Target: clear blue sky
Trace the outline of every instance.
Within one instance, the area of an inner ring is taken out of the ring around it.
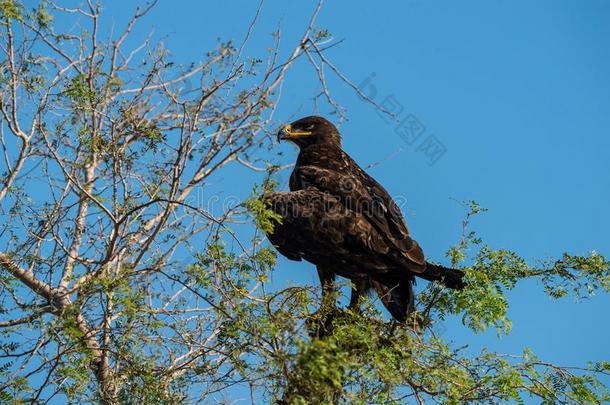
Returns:
[[[373,73],[378,102],[391,95],[404,107],[403,115],[412,114],[426,127],[421,139],[433,134],[446,148],[446,153],[431,167],[416,143],[409,147],[394,131],[395,124],[383,122],[372,106],[361,101],[350,88],[331,78],[330,91],[348,110],[349,121],[341,125],[345,148],[362,166],[391,157],[369,171],[392,195],[406,198],[403,210],[411,231],[430,258],[447,263],[444,253],[459,237],[463,208],[453,200],[474,199],[490,211],[474,221],[474,228],[492,248],[512,249],[528,259],[557,257],[565,251],[581,255],[593,249],[610,256],[608,241],[610,190],[610,1],[451,1],[425,0],[376,3],[361,1],[327,1],[317,23],[343,42],[326,54],[353,82],[360,83]],[[514,323],[512,334],[499,340],[493,332],[474,336],[457,322],[449,321],[444,335],[460,344],[470,343],[474,349],[485,346],[494,351],[518,353],[527,345],[543,359],[570,365],[584,365],[587,360],[610,359],[609,334],[610,297],[602,296],[577,304],[570,298],[554,301],[545,296],[540,285],[532,282],[519,285],[511,294],[510,315]],[[256,8],[255,1],[163,1],[140,26],[154,26],[157,36],[170,34],[164,41],[182,63],[202,59],[219,39],[241,39]],[[272,43],[271,32],[281,26],[284,57],[301,35],[314,2],[265,1],[260,20],[245,54],[261,58]],[[277,119],[313,114],[312,96],[317,88],[316,79],[304,60],[287,76]],[[317,283],[313,266],[282,261],[274,277],[275,283]],[[224,185],[228,195],[251,189],[251,177],[233,178]],[[107,11],[120,23],[132,10],[125,2],[108,2]],[[294,160],[296,149],[281,144],[284,164]]]

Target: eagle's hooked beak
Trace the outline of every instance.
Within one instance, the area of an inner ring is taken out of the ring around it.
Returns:
[[[295,131],[293,130],[291,125],[290,124],[282,127],[278,133],[277,138],[278,138],[278,142],[282,140],[288,140],[304,136],[308,136],[312,134],[312,132],[306,131]]]

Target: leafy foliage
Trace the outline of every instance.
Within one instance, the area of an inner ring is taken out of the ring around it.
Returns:
[[[259,228],[265,233],[272,233],[274,228],[277,224],[281,224],[282,216],[274,212],[270,207],[270,201],[265,197],[266,193],[274,191],[277,187],[279,183],[271,177],[276,168],[272,167],[262,186],[255,185],[252,191],[252,195],[245,201],[244,206],[252,216],[258,228]]]
[[[0,3],[0,14],[9,24],[11,19],[18,19],[22,18],[22,5],[14,0],[2,0]]]
[[[585,257],[566,253],[559,259],[530,264],[513,251],[495,250],[468,228],[472,218],[486,210],[469,200],[461,239],[447,255],[467,273],[468,289],[451,292],[432,282],[420,291],[418,313],[406,326],[389,322],[374,300],[366,300],[362,314],[343,311],[335,316],[331,335],[315,338],[316,310],[321,305],[318,286],[280,285],[274,277],[278,254],[261,237],[282,219],[269,208],[265,195],[277,188],[276,167],[267,161],[274,139],[270,130],[277,93],[287,70],[300,53],[322,57],[320,44],[333,40],[329,31],[309,26],[288,60],[280,60],[278,32],[267,59],[242,55],[245,43],[219,42],[198,65],[178,66],[163,45],[135,44],[127,39],[155,2],[140,7],[120,34],[103,32],[101,5],[93,1],[73,10],[45,0],[32,10],[19,1],[0,1],[0,41],[6,57],[0,63],[0,110],[6,166],[0,184],[2,209],[0,263],[0,402],[142,403],[159,404],[224,401],[250,391],[252,402],[317,403],[390,403],[431,401],[451,404],[521,402],[530,395],[543,403],[600,403],[609,399],[606,385],[610,364],[603,359],[575,369],[540,360],[527,348],[522,354],[472,353],[460,342],[447,342],[434,331],[446,319],[459,316],[465,327],[479,333],[492,327],[500,334],[510,333],[507,293],[525,279],[535,279],[549,296],[582,298],[609,291],[610,262],[596,251]],[[219,209],[212,203],[227,190],[224,167],[245,167],[259,182],[261,170],[267,172],[260,186],[254,187],[249,198],[232,198]],[[313,58],[313,68],[325,86],[324,75]]]

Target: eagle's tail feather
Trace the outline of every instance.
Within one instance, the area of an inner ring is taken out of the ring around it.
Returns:
[[[447,287],[453,289],[462,289],[467,285],[463,279],[464,275],[463,271],[442,266],[426,262],[426,268],[424,272],[416,275],[430,281],[440,281]]]
[[[393,317],[400,322],[404,322],[407,318],[414,308],[414,295],[412,286],[414,279],[406,278],[400,280],[392,279],[381,279],[377,278],[371,280],[372,285],[378,294],[383,304]]]

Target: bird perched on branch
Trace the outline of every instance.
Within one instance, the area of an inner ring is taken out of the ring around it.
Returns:
[[[280,253],[292,260],[305,260],[316,265],[322,288],[323,305],[335,309],[335,275],[352,279],[353,285],[350,307],[356,310],[363,294],[372,288],[376,291],[384,305],[395,319],[403,322],[414,308],[414,295],[412,287],[416,277],[439,281],[449,288],[460,289],[464,287],[463,272],[427,262],[418,243],[411,238],[400,210],[385,189],[362,169],[355,162],[342,148],[340,134],[334,125],[323,117],[309,116],[284,126],[278,133],[278,139],[294,142],[300,149],[296,164],[290,178],[290,192],[268,193],[266,197],[272,210],[281,216],[282,220],[267,236]]]

